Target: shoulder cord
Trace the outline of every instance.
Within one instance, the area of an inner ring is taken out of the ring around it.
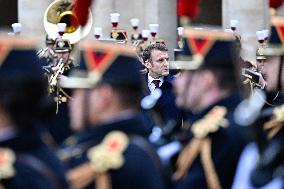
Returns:
[[[177,181],[183,179],[186,175],[192,164],[199,154],[200,154],[201,159],[201,163],[204,169],[206,181],[207,181],[207,185],[209,189],[222,189],[222,187],[215,168],[214,163],[211,156],[211,146],[212,142],[210,138],[206,137],[207,138],[197,139],[199,138],[194,138],[187,144],[178,157],[177,162],[177,169],[173,176],[173,179]]]

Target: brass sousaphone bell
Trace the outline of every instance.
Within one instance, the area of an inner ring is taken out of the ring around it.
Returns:
[[[77,17],[76,16],[72,10],[74,5],[73,0],[56,0],[50,4],[46,10],[44,16],[44,27],[47,33],[51,38],[55,40],[58,36],[57,30],[57,23],[66,23],[67,25],[66,30],[63,36],[63,39],[68,39],[72,45],[88,35],[92,27],[92,23],[93,21],[91,11],[89,11],[88,21],[84,27],[81,27],[78,23]]]

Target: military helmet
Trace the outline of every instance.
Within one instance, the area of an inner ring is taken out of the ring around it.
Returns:
[[[57,52],[68,52],[72,51],[72,47],[69,40],[65,39],[57,39],[55,42],[54,47],[54,51]]]
[[[284,18],[278,17],[273,17],[271,21],[272,23],[270,34],[267,44],[267,48],[266,46],[263,50],[263,54],[266,56],[279,56],[284,55],[284,45],[283,47],[284,41]]]
[[[259,60],[266,60],[266,57],[264,53],[264,48],[263,47],[259,47],[256,51],[256,59]]]

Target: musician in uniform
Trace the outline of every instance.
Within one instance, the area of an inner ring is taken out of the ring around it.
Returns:
[[[60,39],[58,38],[55,42],[53,49],[54,53],[53,57],[48,66],[42,66],[48,79],[48,90],[50,94],[50,97],[53,102],[55,108],[53,113],[51,114],[49,118],[45,120],[46,126],[52,137],[53,141],[50,145],[56,146],[62,143],[66,139],[72,135],[72,132],[70,126],[69,109],[67,103],[70,98],[70,91],[66,89],[61,88],[58,84],[59,80],[66,79],[70,71],[74,68],[73,59],[71,59],[70,55],[72,51],[72,46],[69,41],[70,40],[64,39]]]
[[[187,29],[185,32],[185,42],[183,52],[177,56],[177,60],[170,65],[170,69],[182,69],[181,76],[175,79],[174,86],[177,96],[176,102],[179,107],[189,110],[193,113],[193,117],[192,124],[187,127],[187,137],[182,138],[181,141],[185,145],[178,156],[176,164],[176,170],[173,177],[176,182],[175,186],[179,189],[194,187],[202,189],[207,188],[215,189],[220,188],[230,188],[234,177],[235,171],[239,156],[246,142],[246,138],[241,127],[236,124],[233,119],[233,112],[235,108],[241,100],[238,90],[237,78],[237,64],[234,63],[238,56],[235,46],[235,41],[233,36],[220,30],[220,31],[205,29],[200,30],[194,29]]]
[[[58,63],[62,58],[62,61],[65,65],[66,63],[65,70],[65,71],[70,69],[70,65],[71,66],[73,61],[70,56],[71,50],[72,52],[72,47],[69,41],[70,40],[64,39],[57,39],[54,46],[54,50],[55,54],[54,58],[54,62]],[[56,69],[54,68],[51,69],[54,71],[56,71]],[[54,65],[55,67],[59,65]]]
[[[71,126],[77,132],[74,136],[74,143],[67,146],[59,153],[68,168],[68,178],[74,188],[94,188],[94,182],[96,188],[137,188],[145,188],[152,189],[164,188],[159,166],[155,153],[145,138],[149,135],[149,131],[145,127],[144,123],[139,114],[140,107],[141,85],[141,79],[138,67],[139,64],[135,57],[135,53],[132,48],[107,44],[86,42],[80,56],[80,64],[81,72],[74,73],[67,79],[62,81],[62,86],[65,87],[75,88],[70,106],[71,108]]]

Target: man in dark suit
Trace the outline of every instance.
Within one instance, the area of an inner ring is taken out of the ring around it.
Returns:
[[[177,95],[176,101],[179,107],[189,110],[193,113],[193,123],[188,129],[188,143],[181,151],[177,160],[177,169],[174,175],[176,181],[176,188],[180,189],[193,187],[202,189],[209,188],[230,188],[232,183],[239,156],[246,142],[241,129],[233,120],[233,112],[235,108],[240,102],[241,98],[238,94],[237,87],[236,64],[234,64],[235,58],[234,38],[230,34],[219,31],[207,29],[200,30],[188,29],[185,36],[186,40],[183,52],[177,56],[177,61],[172,63],[171,68],[176,69],[183,69],[181,76],[176,79],[174,84]]]
[[[61,151],[61,156],[65,161],[65,165],[69,168],[68,178],[74,187],[81,183],[80,188],[94,188],[94,183],[98,189],[103,181],[108,188],[138,188],[146,188],[151,189],[164,188],[157,157],[155,152],[145,138],[149,134],[140,115],[141,76],[138,68],[139,64],[135,57],[135,52],[129,47],[106,44],[99,44],[85,43],[85,48],[81,53],[80,64],[81,74],[71,76],[67,79],[62,81],[63,87],[76,88],[71,103],[71,126],[77,133],[74,137],[74,144],[67,146]]]
[[[160,113],[163,121],[164,125],[161,125],[162,127],[166,125],[170,122],[173,121],[176,126],[177,131],[181,126],[182,115],[182,111],[175,105],[175,95],[173,92],[172,84],[174,77],[169,74],[169,60],[168,49],[165,44],[159,43],[155,43],[150,45],[144,50],[142,55],[143,63],[147,70],[147,75],[145,76],[148,88],[148,93],[153,91],[157,88],[161,89],[162,94],[157,103],[155,107],[155,110]]]

